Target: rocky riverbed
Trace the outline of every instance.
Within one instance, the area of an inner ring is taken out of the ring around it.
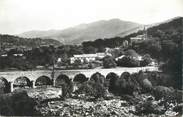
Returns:
[[[148,94],[144,94],[138,95],[134,97],[122,97],[110,96],[110,98],[105,99],[101,98],[103,99],[92,100],[92,98],[85,97],[85,95],[72,95],[74,96],[63,100],[60,97],[60,93],[61,93],[59,88],[53,88],[49,87],[51,88],[41,88],[30,90],[28,91],[28,95],[33,98],[39,102],[36,108],[43,116],[58,116],[71,117],[69,116],[78,117],[82,117],[86,116],[91,117],[103,117],[101,116],[115,117],[128,116],[126,117],[135,116],[149,116],[153,117],[160,116],[164,117],[167,116],[181,116],[181,112],[177,112],[175,108],[179,108],[177,107],[181,105],[174,102],[170,103],[166,103],[163,99],[159,100],[155,100],[155,99],[152,95]]]

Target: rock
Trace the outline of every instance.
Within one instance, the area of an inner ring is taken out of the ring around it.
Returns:
[[[183,103],[181,103],[177,105],[173,108],[173,111],[178,112],[181,114],[183,114]]]
[[[179,114],[176,112],[170,111],[166,111],[165,114],[167,116],[173,117]]]

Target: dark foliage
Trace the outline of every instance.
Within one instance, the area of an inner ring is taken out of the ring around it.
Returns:
[[[106,68],[115,68],[116,66],[116,64],[114,58],[110,56],[107,56],[103,58],[103,67]]]
[[[146,73],[145,73],[147,77],[151,82],[153,86],[170,86],[176,88],[176,81],[174,80],[175,78],[173,77],[175,76],[169,73],[154,72],[148,72]]]
[[[9,93],[10,91],[10,84],[9,83],[5,78],[1,77],[0,78],[0,94]]]
[[[106,89],[102,84],[91,81],[88,81],[88,82],[81,85],[81,87],[76,91],[80,94],[85,94],[87,96],[92,96],[96,98],[96,99],[99,98],[107,96],[106,95]]]
[[[172,95],[173,97],[174,89],[173,88],[169,88],[164,86],[156,86],[155,88],[154,86],[153,93],[153,94],[157,100],[162,98],[163,96],[166,100],[171,98]]]
[[[138,35],[142,34],[143,31],[139,31],[136,33],[134,33],[124,37],[117,37],[106,39],[98,39],[94,41],[87,41],[82,43],[82,45],[84,48],[87,47],[92,46],[94,47],[99,51],[101,47],[103,48],[107,47],[112,48],[118,47],[124,44],[122,43],[127,40],[129,43],[130,41],[130,37],[134,37]]]
[[[147,92],[151,92],[153,86],[151,82],[148,78],[148,74],[144,73],[145,72],[140,71],[137,76],[137,80],[139,84],[141,87],[141,92],[146,93]]]
[[[47,39],[33,38],[27,39],[29,38],[22,38],[17,36],[9,35],[1,35],[0,33],[0,42],[2,43],[1,45],[2,47],[0,48],[5,49],[12,48],[12,46],[15,48],[19,48],[20,50],[33,48],[38,47],[44,45],[58,45],[56,46],[63,45],[60,42],[52,39]]]
[[[87,78],[86,77],[84,74],[78,74],[74,77],[73,81],[75,82],[82,83],[87,81],[89,79]]]
[[[84,53],[89,54],[96,53],[97,51],[97,49],[96,48],[92,46],[87,46],[89,47],[84,47],[83,49]]]
[[[134,77],[131,76],[130,73],[126,72],[124,72],[120,77],[113,73],[109,73],[111,74],[107,75],[107,78],[110,78],[109,83],[109,91],[115,94],[116,95],[121,95],[119,96],[126,95],[132,95],[136,92],[139,92],[140,88],[140,86]]]
[[[106,76],[106,78],[108,89],[110,92],[114,92],[115,94],[116,88],[116,84],[114,84],[118,81],[116,80],[119,80],[119,76],[116,74],[112,72],[110,73]]]
[[[138,57],[139,56],[137,52],[136,51],[132,49],[129,49],[125,51],[124,54],[124,55],[134,57]]]
[[[46,76],[42,76],[40,77],[36,80],[35,85],[38,86],[49,85],[53,85],[53,81],[48,77]]]
[[[55,83],[56,83],[55,86],[57,87],[61,87],[62,91],[62,96],[63,98],[68,97],[70,96],[73,90],[73,84],[71,80],[70,78],[69,80],[69,77],[63,74],[61,75],[59,75],[56,80]]]
[[[138,52],[138,53],[143,55],[148,53],[149,54],[154,58],[160,59],[162,57],[160,56],[159,56],[161,52],[162,48],[161,43],[159,40],[161,39],[158,38],[152,38],[154,39],[145,40],[141,42],[135,43],[132,44],[132,48]]]
[[[182,23],[183,19],[182,17],[178,17],[166,23],[161,24],[150,28],[146,31],[149,33],[147,34],[153,38],[151,39],[143,42],[139,44],[138,49],[139,47],[138,52],[143,53],[145,52],[150,54],[154,59],[155,57],[158,61],[162,61],[165,63],[162,67],[163,72],[172,74],[174,77],[174,79],[172,80],[176,81],[176,87],[178,88],[182,88],[182,65],[179,63],[182,63],[182,42],[183,32]]]
[[[33,116],[40,115],[36,111],[34,107],[35,107],[36,103],[33,99],[29,98],[26,92],[24,91],[22,92],[17,92],[6,94],[1,95],[0,98],[0,115],[7,116]]]
[[[120,59],[116,62],[118,66],[127,67],[139,67],[140,65],[140,61],[139,61],[135,59],[130,56],[125,56],[121,59]]]
[[[63,85],[64,84],[68,84],[66,85],[70,84],[71,81],[67,75],[62,74],[57,77],[55,82],[57,83],[54,85],[58,86],[58,87]]]
[[[145,66],[149,65],[152,61],[152,60],[149,54],[147,54],[142,57],[142,61],[140,62],[140,66]]]
[[[95,83],[100,84],[103,86],[106,86],[106,79],[105,78],[101,73],[97,72],[95,73],[91,76],[90,81]]]

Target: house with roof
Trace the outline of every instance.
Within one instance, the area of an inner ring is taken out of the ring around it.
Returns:
[[[130,39],[131,43],[135,42],[139,42],[145,40],[146,40],[146,35],[139,35],[135,37],[131,37]]]
[[[81,60],[82,63],[87,62],[91,62],[96,60],[97,59],[101,59],[105,57],[107,55],[104,53],[96,53],[94,54],[84,54],[76,55],[72,55],[74,56],[70,58],[70,63],[73,64],[75,60]]]

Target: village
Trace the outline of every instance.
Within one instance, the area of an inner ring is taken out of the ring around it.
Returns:
[[[7,48],[3,51],[1,51],[1,56],[0,54],[1,61],[5,61],[2,64],[10,63],[8,60],[11,57],[13,57],[14,64],[27,63],[28,66],[23,65],[19,65],[23,69],[27,70],[32,69],[54,69],[66,69],[64,70],[71,69],[83,69],[104,68],[114,68],[118,66],[119,67],[132,67],[157,66],[158,64],[156,60],[151,58],[152,57],[148,54],[140,55],[134,50],[130,47],[134,46],[143,41],[149,39],[149,36],[147,39],[147,35],[145,32],[144,34],[135,36],[136,37],[131,37],[130,40],[124,40],[120,47],[108,48],[110,47],[103,48],[103,50],[101,51],[94,51],[93,52],[94,48],[90,53],[78,54],[82,52],[78,51],[79,52],[73,52],[73,51],[78,48],[70,46],[71,50],[70,51],[74,53],[70,55],[64,50],[63,49],[60,55],[59,48],[59,47],[56,48],[52,50],[51,49],[50,53],[46,50],[49,50],[51,46],[49,45],[45,45],[43,44],[40,48],[30,49],[26,49],[24,46],[23,51],[21,48],[17,49],[13,49]],[[17,68],[13,68],[14,65],[11,66],[6,68],[9,69],[16,69],[17,71]],[[33,65],[30,64],[32,64],[31,60],[36,60]],[[55,53],[51,52],[52,51],[59,51]],[[40,57],[41,54],[45,56]],[[42,49],[44,50],[39,50]],[[32,57],[35,56],[34,58]],[[20,61],[22,62],[17,62]],[[34,64],[37,63],[39,64]]]

